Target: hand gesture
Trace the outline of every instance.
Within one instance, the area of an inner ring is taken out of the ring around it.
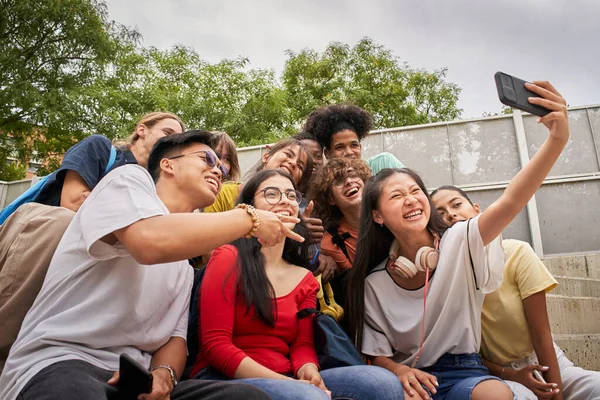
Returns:
[[[436,394],[438,385],[437,378],[432,375],[415,368],[411,368],[407,366],[400,364],[394,373],[398,376],[406,392],[409,396],[413,397],[417,393],[424,399],[430,399],[429,393],[422,387],[424,386],[432,394]]]
[[[550,136],[565,141],[569,139],[569,128],[567,112],[567,105],[566,101],[556,89],[548,81],[535,81],[532,83],[526,83],[526,88],[542,97],[530,97],[529,102],[549,109],[551,112],[545,116],[538,119],[538,122],[543,123],[550,131]]]
[[[537,380],[533,374],[534,369],[545,373],[549,368],[544,366],[536,365],[529,365],[521,370],[515,371],[514,377],[516,381],[522,384],[532,391],[539,399],[551,399],[560,392],[556,383],[544,383]]]
[[[317,387],[324,391],[331,397],[331,393],[325,386],[321,376],[316,365],[312,363],[307,363],[298,369],[297,374],[297,378],[303,381],[307,381]]]
[[[314,276],[319,276],[317,275],[322,274],[322,282],[327,283],[333,278],[338,268],[337,264],[334,259],[329,256],[324,255],[319,252],[318,259],[318,266],[313,273]]]
[[[254,234],[262,245],[268,247],[273,246],[288,238],[295,240],[302,243],[305,239],[284,225],[284,223],[297,223],[301,221],[298,218],[294,216],[279,215],[269,211],[260,210],[256,209],[256,213],[260,219],[260,227]]]
[[[310,233],[310,244],[318,243],[321,241],[325,231],[321,219],[311,217],[311,214],[314,208],[314,204],[311,200],[300,217],[304,222],[307,228]]]

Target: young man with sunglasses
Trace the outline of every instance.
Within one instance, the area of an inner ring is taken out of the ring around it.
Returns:
[[[203,131],[193,131],[162,138],[155,144],[148,161],[148,171],[136,165],[128,165],[111,171],[96,187],[78,211],[61,240],[52,260],[41,291],[26,317],[0,379],[0,398],[8,400],[49,399],[109,399],[119,394],[119,354],[126,353],[152,372],[153,378],[152,393],[140,397],[146,400],[167,398],[177,399],[232,398],[260,399],[268,397],[258,389],[233,383],[185,381],[177,385],[186,360],[186,338],[190,291],[194,275],[187,259],[246,235],[254,236],[267,246],[286,239],[304,240],[283,224],[299,219],[248,208],[215,214],[192,213],[196,209],[210,205],[217,196],[224,170],[210,145],[211,134]]]

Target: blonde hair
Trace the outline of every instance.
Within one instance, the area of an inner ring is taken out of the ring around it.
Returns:
[[[183,131],[185,131],[185,127],[181,119],[176,115],[172,113],[168,112],[153,112],[143,116],[140,120],[138,120],[134,129],[128,140],[118,139],[113,140],[113,144],[117,147],[128,148],[138,140],[140,136],[137,132],[137,128],[141,125],[143,125],[150,129],[156,124],[161,121],[167,119],[172,119],[177,121],[180,125]]]
[[[228,152],[229,156],[230,170],[227,177],[224,181],[229,181],[238,182],[241,177],[241,169],[239,163],[238,155],[235,142],[233,140],[226,132],[220,131],[211,131],[213,138],[211,141],[211,147],[215,149],[222,143],[226,148]]]

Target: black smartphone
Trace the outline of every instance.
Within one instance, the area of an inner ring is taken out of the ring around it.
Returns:
[[[149,371],[127,354],[124,353],[120,355],[120,368],[119,366],[120,375],[118,385],[120,396],[123,399],[136,399],[138,395],[152,392],[153,376]]]
[[[552,111],[542,106],[529,103],[528,98],[531,97],[540,97],[539,95],[525,88],[526,81],[498,71],[494,76],[499,98],[502,103],[510,107],[524,111],[541,117],[546,115]]]

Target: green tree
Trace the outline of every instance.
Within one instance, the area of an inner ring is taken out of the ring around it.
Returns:
[[[287,50],[288,57],[282,77],[282,83],[287,96],[288,104],[296,121],[300,121],[318,106],[342,102],[351,102],[371,112],[378,128],[385,128],[456,119],[460,116],[462,110],[458,108],[457,104],[460,88],[456,85],[445,81],[447,70],[442,69],[431,72],[420,69],[412,69],[406,63],[402,63],[390,50],[368,38],[364,38],[353,47],[342,43],[332,42],[322,54],[310,49],[305,49],[298,53]]]
[[[131,47],[120,52],[115,62],[91,88],[87,88],[84,95],[97,94],[89,97],[87,106],[91,114],[101,125],[97,131],[118,133],[122,137],[128,136],[136,119],[145,113],[158,110],[166,110],[178,114],[188,127],[212,130],[223,130],[229,133],[240,146],[257,144],[275,140],[289,133],[289,112],[285,100],[285,95],[279,87],[273,71],[258,69],[250,69],[248,59],[242,58],[227,60],[212,64],[202,60],[195,50],[188,47],[176,46],[169,50],[161,50],[154,48]]]
[[[9,137],[14,146],[18,160],[25,161],[35,149],[37,159],[43,160],[50,154],[63,152],[75,142],[94,129],[95,124],[85,118],[85,110],[79,102],[80,98],[73,94],[85,89],[114,55],[121,41],[137,40],[137,33],[126,29],[108,19],[106,4],[100,0],[3,0],[0,4],[0,142],[7,145]]]

